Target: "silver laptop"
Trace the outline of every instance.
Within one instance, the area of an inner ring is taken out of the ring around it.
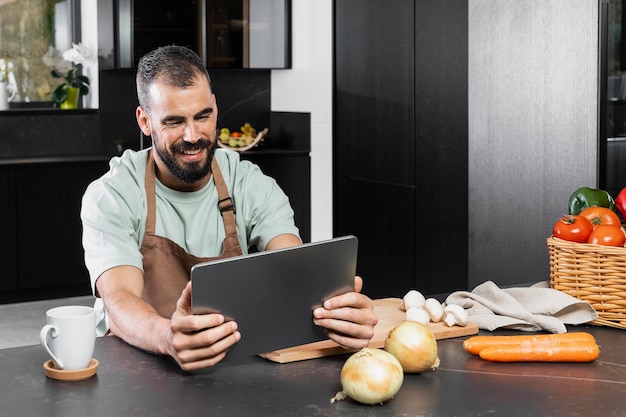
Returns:
[[[353,290],[357,262],[358,240],[353,236],[346,236],[283,249],[256,253],[197,264],[191,269],[192,291],[192,309],[194,314],[221,313],[229,320],[236,320],[242,339],[228,351],[226,359],[248,356],[327,339],[323,329],[313,324],[312,310],[320,306],[324,300],[338,294]]]

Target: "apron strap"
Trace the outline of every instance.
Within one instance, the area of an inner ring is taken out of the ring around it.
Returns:
[[[236,210],[235,204],[230,196],[219,166],[215,157],[212,160],[211,168],[215,185],[218,193],[218,208],[222,215],[224,222],[226,236],[236,235],[237,233],[235,218]]]
[[[147,161],[147,165],[145,179],[145,186],[147,201],[147,208],[146,227],[145,234],[155,234],[156,224],[156,203],[155,180],[155,165],[152,149],[148,152]]]

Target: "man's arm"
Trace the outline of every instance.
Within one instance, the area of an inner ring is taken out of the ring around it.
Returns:
[[[130,266],[119,266],[105,271],[96,282],[97,289],[104,302],[112,332],[130,344],[144,350],[172,356],[184,370],[192,370],[214,365],[224,357],[228,348],[241,339],[235,322],[225,323],[222,314],[191,315],[191,284],[187,285],[177,303],[177,308],[171,319],[161,317],[154,308],[141,298],[143,287],[143,273],[138,268]]]
[[[271,239],[268,243],[265,249],[267,250],[280,249],[293,246],[301,245],[302,243],[301,239],[297,236],[292,234],[281,234]]]

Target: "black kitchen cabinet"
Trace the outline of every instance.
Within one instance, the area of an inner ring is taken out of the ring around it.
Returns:
[[[335,79],[334,92],[335,154],[334,235],[355,234],[360,240],[358,271],[365,279],[365,292],[372,297],[402,296],[409,289],[416,288],[427,294],[439,294],[467,288],[468,254],[467,176],[468,166],[467,73],[468,17],[467,2],[463,0],[440,2],[436,0],[335,0]]]
[[[38,160],[16,161],[0,165],[0,187],[4,193],[1,208],[4,222],[9,228],[0,237],[1,255],[4,272],[0,287],[0,302],[9,302],[90,294],[89,278],[84,263],[81,239],[82,231],[79,214],[82,195],[88,184],[107,170],[109,160],[104,158],[88,161],[75,158],[67,158],[51,161]]]
[[[343,207],[347,209],[335,211],[335,223],[341,227],[338,236],[351,234],[359,237],[359,250],[357,272],[364,280],[364,293],[377,298],[394,295],[398,297],[398,288],[414,288],[414,275],[404,271],[412,271],[414,261],[412,257],[406,255],[407,251],[414,246],[415,223],[414,214],[414,188],[409,186],[385,184],[378,182],[339,177],[336,182],[336,194],[335,207]]]
[[[0,219],[2,219],[2,225],[0,228],[0,260],[3,272],[0,281],[0,292],[17,290],[18,286],[17,239],[16,205],[15,186],[15,174],[12,170],[7,170],[0,168]]]
[[[242,153],[242,159],[248,160],[258,165],[265,174],[275,179],[278,184],[288,197],[294,212],[295,225],[299,228],[301,239],[305,242],[310,242],[310,226],[310,158],[308,150],[299,151],[277,150],[254,150]]]
[[[335,15],[335,151],[336,157],[335,172],[338,177],[352,178],[394,184],[414,186],[414,160],[415,144],[413,140],[415,127],[414,80],[415,65],[413,61],[414,33],[413,0],[395,0],[384,2],[373,0],[337,0]]]
[[[301,238],[305,242],[309,242],[311,234],[311,176],[310,172],[311,126],[310,113],[292,112],[271,112],[269,125],[270,125],[269,135],[258,148],[241,153],[241,157],[258,165],[265,174],[275,179],[288,197],[292,206],[296,225],[299,229]]]
[[[248,69],[291,68],[291,0],[274,0],[270,2],[260,2],[244,0],[180,0],[175,2],[167,0],[98,0],[98,16],[99,68],[108,69],[135,68],[142,56],[160,46],[175,44],[188,47],[196,52],[210,69]]]
[[[196,0],[181,0],[174,2],[167,0],[133,0],[133,62],[138,63],[142,56],[160,46],[174,44],[186,46],[195,51],[199,51],[201,42],[201,4]]]

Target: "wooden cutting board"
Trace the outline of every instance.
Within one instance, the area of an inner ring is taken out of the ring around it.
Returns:
[[[276,362],[285,363],[328,356],[358,351],[344,349],[331,340],[326,340],[303,345],[269,352],[259,355],[264,358]],[[399,323],[405,320],[405,312],[400,308],[402,300],[398,298],[387,298],[374,300],[374,308],[379,320],[375,328],[375,333],[370,342],[369,347],[374,348],[382,348],[389,332]],[[470,322],[467,326],[455,326],[449,327],[443,322],[431,323],[429,325],[437,340],[472,335],[478,333],[478,328],[476,324]]]

